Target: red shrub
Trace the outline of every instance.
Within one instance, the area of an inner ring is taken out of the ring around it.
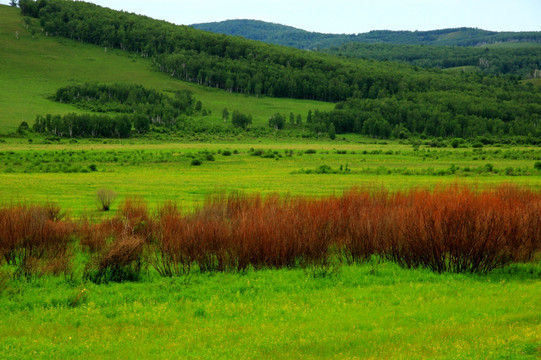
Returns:
[[[49,204],[45,206],[25,205],[17,205],[0,209],[0,251],[5,260],[10,264],[17,265],[19,274],[27,276],[35,272],[47,272],[46,269],[59,268],[56,266],[48,266],[47,262],[54,261],[59,262],[59,259],[72,257],[69,248],[75,228],[73,224],[67,221],[61,221],[62,217],[58,207]],[[64,264],[70,261],[68,259],[64,259]]]
[[[259,196],[220,195],[207,199],[203,207],[190,216],[172,215],[162,216],[160,222],[159,250],[171,263],[182,264],[183,272],[196,262],[202,271],[219,270],[242,270],[249,266],[260,267],[287,267],[302,264],[307,266],[326,267],[337,254],[344,254],[349,261],[365,261],[373,255],[382,255],[407,267],[427,267],[435,271],[472,272],[485,272],[513,261],[528,260],[540,247],[540,194],[506,185],[492,190],[479,191],[463,186],[456,185],[434,190],[414,190],[390,194],[386,190],[372,191],[354,189],[339,197],[332,196],[322,199],[280,197],[276,195],[263,199]],[[163,271],[170,275],[175,271]]]
[[[154,223],[152,218],[149,214],[147,205],[141,197],[134,197],[130,198],[127,198],[121,205],[115,222],[111,224],[115,229],[116,234],[126,237],[131,237],[135,236],[143,239],[146,241],[150,239],[153,233],[153,227]]]

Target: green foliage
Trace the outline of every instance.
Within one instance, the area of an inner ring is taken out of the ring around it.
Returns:
[[[472,147],[475,148],[477,148],[478,149],[483,147],[484,146],[482,142],[478,141],[474,141],[476,142],[472,143]]]
[[[119,116],[114,118],[107,115],[95,115],[70,113],[63,116],[47,114],[46,116],[37,115],[33,128],[34,132],[50,134],[59,137],[93,137],[116,138],[126,138],[130,136],[134,117],[127,115]],[[141,119],[136,116],[135,119]]]
[[[330,101],[342,101],[360,92],[364,98],[367,93],[370,98],[387,97],[407,91],[447,89],[449,85],[447,80],[426,72],[420,73],[411,68],[388,64],[379,64],[374,68],[370,62],[352,61],[320,54],[273,46],[237,38],[226,37],[185,27],[181,27],[143,17],[110,10],[86,3],[55,0],[42,0],[38,5],[21,6],[23,14],[38,17],[45,32],[67,37],[102,46],[122,49],[151,58],[158,69],[181,79],[226,90],[248,94]],[[85,28],[92,28],[92,31],[84,31]]]
[[[459,72],[464,72],[466,67],[472,67],[475,71],[487,74],[511,74],[526,78],[533,74],[534,70],[538,69],[541,58],[541,46],[533,41],[522,46],[516,45],[515,47],[443,46],[379,44],[368,44],[353,42],[322,50],[329,54],[382,61],[393,61],[406,63],[425,68],[451,69],[456,67]],[[533,33],[531,39],[527,33],[515,35],[527,41],[539,36],[539,33]]]
[[[225,123],[228,119],[229,121],[229,114],[230,116],[228,109],[226,108],[225,107],[222,111],[222,118]]]
[[[291,173],[294,174],[347,174],[351,173],[351,169],[350,169],[348,164],[346,164],[345,167],[342,165],[337,169],[333,169],[331,166],[327,165],[321,165],[318,167],[312,170],[313,169],[302,169],[299,171]]]
[[[541,36],[538,32],[497,32],[471,28],[456,28],[427,31],[372,31],[355,35],[341,34],[327,34],[307,31],[284,25],[255,20],[226,20],[226,21],[196,24],[192,25],[194,28],[222,34],[239,36],[268,43],[295,47],[301,49],[323,49],[347,43],[354,45],[365,45],[361,43],[375,44],[380,43],[420,45],[471,46],[476,46],[480,44],[489,44],[505,42],[538,42]]]
[[[265,126],[269,117],[278,109],[287,113],[291,111],[306,113],[310,108],[330,109],[333,105],[309,100],[275,99],[241,95],[179,81],[167,74],[152,70],[152,59],[118,50],[104,51],[103,47],[87,44],[56,36],[48,36],[42,31],[38,20],[20,16],[20,10],[3,5],[0,9],[0,21],[5,25],[0,28],[0,46],[8,56],[3,57],[0,81],[3,85],[0,89],[0,135],[16,131],[20,123],[24,120],[31,126],[37,114],[43,115],[48,113],[63,115],[72,112],[82,113],[88,110],[63,103],[49,101],[49,96],[54,96],[57,90],[70,84],[141,84],[146,89],[154,89],[171,99],[178,90],[191,90],[197,99],[201,100],[207,113],[211,113],[203,122],[206,127],[223,123],[219,117],[225,105],[230,109],[239,109],[254,116],[254,125]],[[194,123],[198,127],[201,114],[193,113]],[[21,34],[17,41],[13,35],[15,30]],[[46,52],[48,57],[41,57]]]
[[[333,123],[332,122],[329,126],[328,131],[329,138],[332,140],[335,140],[336,136],[336,131]]]
[[[283,129],[285,126],[285,120],[286,122],[285,116],[279,113],[275,113],[270,119],[269,117],[269,127],[279,130]]]
[[[252,124],[252,116],[250,115],[246,115],[236,110],[233,113],[232,118],[232,122],[233,126],[245,129],[251,124]]]
[[[61,137],[112,137],[125,138],[130,136],[132,127],[140,134],[147,133],[150,129],[150,125],[172,127],[178,125],[181,115],[190,114],[194,99],[191,92],[187,90],[175,91],[173,99],[154,90],[149,90],[140,85],[118,84],[109,85],[88,83],[83,85],[74,85],[58,89],[54,97],[55,101],[74,104],[83,109],[101,113],[110,112],[129,114],[113,118],[107,115],[69,114],[62,116],[37,116],[33,128],[36,132],[52,134]],[[200,100],[195,105],[196,110],[200,110],[202,106]]]
[[[538,125],[541,113],[541,93],[509,80],[493,78],[484,78],[477,75],[463,77],[469,81],[464,82],[458,78],[448,78],[450,88],[444,92],[426,88],[404,94],[386,95],[381,96],[370,90],[336,105],[335,110],[331,112],[316,112],[310,124],[311,129],[316,132],[324,132],[332,122],[338,134],[355,132],[378,138],[388,138],[394,133],[405,131],[416,135],[425,134],[432,137],[478,138],[479,142],[486,142],[489,136],[535,135],[530,138],[535,145],[541,135],[541,131]],[[485,92],[490,87],[491,92]]]

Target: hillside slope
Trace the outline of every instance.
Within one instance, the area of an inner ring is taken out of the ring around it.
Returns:
[[[399,31],[377,30],[366,33],[352,34],[329,34],[312,32],[288,26],[255,20],[228,20],[220,22],[204,23],[190,25],[195,28],[221,34],[241,36],[250,39],[281,45],[290,46],[303,49],[327,48],[333,46],[338,46],[348,42],[420,45],[471,46],[483,45],[504,42],[541,42],[541,32],[496,32],[470,28],[461,28],[426,31]]]
[[[354,35],[316,33],[278,24],[252,20],[230,20],[215,23],[193,24],[194,28],[222,34],[239,36],[272,44],[284,45],[301,49],[317,50],[334,55],[365,59],[401,62],[421,67],[445,69],[468,66],[488,74],[510,74],[530,79],[541,66],[541,32],[501,33],[469,28],[449,29],[419,32],[401,31],[374,31],[367,33]]]
[[[283,114],[301,115],[317,103],[286,100],[279,102],[266,97],[259,102],[245,101],[246,108],[232,108],[225,96],[217,102],[213,94],[244,93],[231,99],[256,99],[260,96],[309,99],[325,99],[340,102],[332,113],[330,105],[306,119],[310,133],[317,135],[327,132],[331,138],[337,133],[353,132],[376,137],[407,137],[411,134],[440,137],[515,136],[538,137],[541,114],[541,91],[521,84],[516,77],[499,77],[476,74],[447,73],[439,70],[425,70],[397,63],[342,58],[201,31],[123,12],[114,11],[88,3],[56,0],[43,0],[39,2],[25,1],[21,12],[37,19],[25,18],[39,38],[66,46],[81,45],[78,41],[89,43],[105,57],[116,55],[129,61],[141,62],[148,72],[150,66],[164,74],[153,74],[154,81],[181,79],[198,85],[177,84],[199,90],[194,94],[209,94],[208,103],[202,98],[205,108],[212,111],[212,120],[221,121],[221,111],[224,107],[252,114],[256,124],[282,129],[285,121]],[[31,80],[39,79],[41,71],[53,52],[45,52],[44,63],[36,63],[29,67],[36,73]],[[118,79],[116,72],[102,79],[92,73],[87,77],[94,81],[111,81]],[[77,74],[67,77],[63,68],[59,78],[69,82],[83,81]],[[60,61],[69,61],[67,69],[77,63],[57,51]],[[142,81],[136,75],[124,80],[130,83]],[[108,72],[101,66],[92,71],[103,75]],[[54,124],[48,131],[57,135],[57,128]],[[166,90],[161,84],[151,86],[159,90]],[[12,36],[12,41],[21,41],[21,36]],[[278,111],[282,115],[268,119]],[[105,103],[108,97],[102,93]],[[128,66],[117,71],[122,73]],[[221,93],[217,88],[228,90]],[[54,39],[47,39],[53,33]]]
[[[331,110],[334,104],[314,101],[270,98],[260,98],[238,94],[185,82],[154,70],[150,60],[123,51],[104,48],[58,37],[47,37],[39,33],[32,35],[31,30],[26,28],[19,10],[8,6],[0,5],[0,47],[2,51],[0,58],[0,134],[14,131],[23,120],[32,125],[36,115],[53,114],[63,114],[82,111],[72,105],[62,104],[49,100],[58,88],[72,84],[88,82],[140,84],[161,91],[169,91],[185,89],[191,90],[197,99],[202,101],[204,107],[212,112],[206,121],[222,122],[221,113],[225,106],[231,111],[236,109],[253,115],[254,124],[266,125],[269,117],[279,109],[285,113],[293,112],[305,116],[309,109]]]

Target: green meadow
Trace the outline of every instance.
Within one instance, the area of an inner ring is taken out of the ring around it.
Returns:
[[[541,170],[534,165],[541,161],[541,152],[535,148],[483,148],[435,149],[425,146],[415,151],[410,145],[390,144],[362,144],[343,141],[337,144],[328,142],[311,143],[287,142],[268,139],[261,143],[188,144],[184,143],[142,144],[123,142],[119,144],[60,144],[52,145],[4,144],[0,156],[2,163],[0,167],[0,199],[1,203],[40,202],[52,201],[76,215],[96,211],[95,196],[97,190],[103,188],[113,189],[120,197],[141,196],[153,206],[168,200],[175,200],[189,209],[203,202],[208,195],[217,192],[271,193],[316,196],[339,194],[353,187],[386,187],[392,190],[457,182],[485,186],[502,183],[515,183],[538,189],[541,185]],[[200,165],[193,165],[194,160],[202,161]]]
[[[286,358],[329,359],[538,359],[540,346],[539,267],[517,266],[485,276],[437,274],[424,270],[404,270],[391,263],[374,262],[364,265],[344,267],[338,275],[324,278],[313,278],[301,270],[260,270],[239,274],[221,273],[170,279],[147,277],[139,283],[96,285],[89,283],[70,284],[58,278],[42,278],[31,283],[14,285],[0,296],[0,354],[1,358],[36,359],[80,358],[86,359],[137,358],[252,359],[282,359]]]

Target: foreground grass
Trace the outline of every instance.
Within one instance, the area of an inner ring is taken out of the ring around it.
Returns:
[[[58,278],[43,278],[27,283],[14,281],[0,297],[0,358],[130,358],[136,353],[138,358],[310,358],[314,359],[371,358],[403,359],[422,358],[455,359],[534,359],[541,355],[541,310],[539,306],[539,294],[541,290],[541,265],[517,265],[485,276],[436,274],[423,270],[404,270],[393,264],[373,262],[369,264],[344,267],[337,275],[325,278],[314,278],[301,270],[274,270],[252,271],[241,274],[197,274],[185,279],[158,279],[151,273],[140,283],[97,285],[75,281],[70,283]]]

